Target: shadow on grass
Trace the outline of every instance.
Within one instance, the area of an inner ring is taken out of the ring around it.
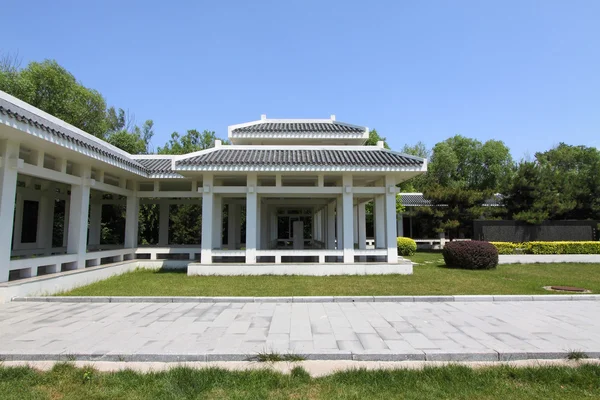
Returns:
[[[161,268],[153,272],[156,274],[163,274],[168,273],[173,274],[171,273],[180,274],[187,274],[187,268]]]

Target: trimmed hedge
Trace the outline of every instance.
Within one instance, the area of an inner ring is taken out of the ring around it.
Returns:
[[[518,248],[522,248],[522,244],[518,243],[508,242],[489,242],[496,247],[499,253],[504,255],[509,254],[515,254],[515,250]]]
[[[489,242],[497,248],[500,254],[515,254],[515,250],[518,248],[522,249],[524,254],[600,254],[600,242],[596,241],[555,241],[551,242],[543,241],[536,241],[532,242],[519,243],[503,242]]]
[[[456,242],[450,242],[446,244],[442,252],[446,265],[451,268],[476,269],[494,269],[498,264],[498,251],[496,247],[489,242],[479,241],[458,241]]]
[[[397,239],[397,243],[398,255],[403,256],[410,256],[414,255],[417,249],[417,247],[416,243],[413,239],[404,237],[398,237]]]

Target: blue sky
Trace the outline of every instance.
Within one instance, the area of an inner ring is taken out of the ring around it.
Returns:
[[[24,65],[31,60],[56,59],[85,85],[101,92],[109,104],[134,112],[137,123],[153,118],[156,129],[154,146],[162,145],[174,130],[207,129],[225,137],[228,125],[259,119],[261,113],[274,118],[326,118],[336,113],[338,120],[378,129],[394,150],[422,139],[429,147],[457,133],[484,141],[491,138],[505,141],[517,159],[563,142],[600,147],[600,0],[435,1],[167,1],[51,1],[6,2],[2,7],[0,52],[18,52]]]

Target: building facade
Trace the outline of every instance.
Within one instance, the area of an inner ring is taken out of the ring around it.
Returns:
[[[194,153],[174,156],[148,155],[131,155],[5,93],[0,93],[0,264],[0,282],[142,258],[157,260],[173,254],[204,265],[231,262],[250,264],[293,262],[335,263],[351,264],[358,260],[394,263],[398,261],[396,246],[396,184],[426,172],[427,160],[383,149],[383,143],[365,147],[369,129],[337,121],[333,115],[328,119],[268,119],[263,115],[260,120],[228,127],[229,146],[217,141],[212,148]],[[169,207],[174,204],[201,204],[201,239],[195,244],[176,246],[169,244]],[[99,243],[103,205],[122,203],[126,208],[123,244],[109,246]],[[157,204],[159,211],[159,237],[157,246],[138,246],[139,204]],[[366,207],[371,201],[374,215],[374,246],[367,246],[365,226]],[[64,231],[59,239],[54,229],[58,209],[64,210]]]

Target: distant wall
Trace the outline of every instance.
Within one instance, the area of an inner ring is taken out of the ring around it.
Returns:
[[[587,241],[598,240],[598,221],[545,221],[537,226],[516,221],[495,220],[493,221],[477,220],[474,223],[474,240],[516,242],[539,241]]]

